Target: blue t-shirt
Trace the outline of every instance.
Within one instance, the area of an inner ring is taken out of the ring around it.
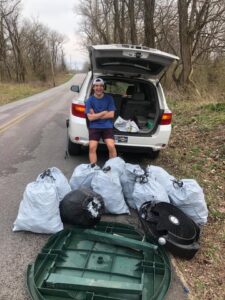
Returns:
[[[94,96],[90,96],[87,100],[85,104],[86,106],[85,112],[86,114],[90,113],[90,109],[93,109],[95,113],[98,113],[104,111],[114,111],[116,110],[113,98],[110,95],[104,94],[105,95],[101,98],[97,98]],[[98,120],[90,121],[89,122],[89,128],[113,128],[113,120],[111,119],[96,119]]]

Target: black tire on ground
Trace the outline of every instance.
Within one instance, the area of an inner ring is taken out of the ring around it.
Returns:
[[[151,150],[149,154],[150,158],[154,160],[154,159],[158,158],[159,154],[160,154],[160,150],[155,151]]]
[[[69,138],[68,143],[68,153],[72,156],[79,155],[81,151],[81,145],[74,143],[73,144]]]

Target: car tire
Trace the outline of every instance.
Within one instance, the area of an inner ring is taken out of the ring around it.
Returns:
[[[151,150],[149,155],[152,160],[153,158],[153,160],[158,158],[160,153],[160,150],[155,151]]]
[[[68,141],[68,153],[72,156],[79,155],[81,151],[81,145],[71,142],[70,138]]]

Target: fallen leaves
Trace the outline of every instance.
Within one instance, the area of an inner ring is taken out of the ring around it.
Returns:
[[[184,261],[176,259],[179,269],[182,273],[190,289],[190,293],[194,299],[215,300],[225,300],[225,270],[224,266],[225,260],[225,159],[225,123],[219,123],[217,115],[214,111],[200,109],[198,104],[190,102],[190,106],[185,104],[185,110],[182,106],[182,102],[177,101],[175,106],[176,114],[174,117],[175,125],[173,129],[169,147],[162,152],[161,157],[157,158],[157,163],[178,178],[195,178],[203,188],[208,206],[209,210],[208,224],[203,229],[201,236],[201,249],[191,261]],[[223,120],[222,111],[221,113],[221,120]]]

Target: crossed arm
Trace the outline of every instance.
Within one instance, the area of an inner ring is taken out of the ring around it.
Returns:
[[[90,113],[87,114],[88,119],[89,121],[93,121],[99,119],[110,119],[114,118],[114,111],[104,111],[97,113],[95,113],[93,109],[90,109]]]

